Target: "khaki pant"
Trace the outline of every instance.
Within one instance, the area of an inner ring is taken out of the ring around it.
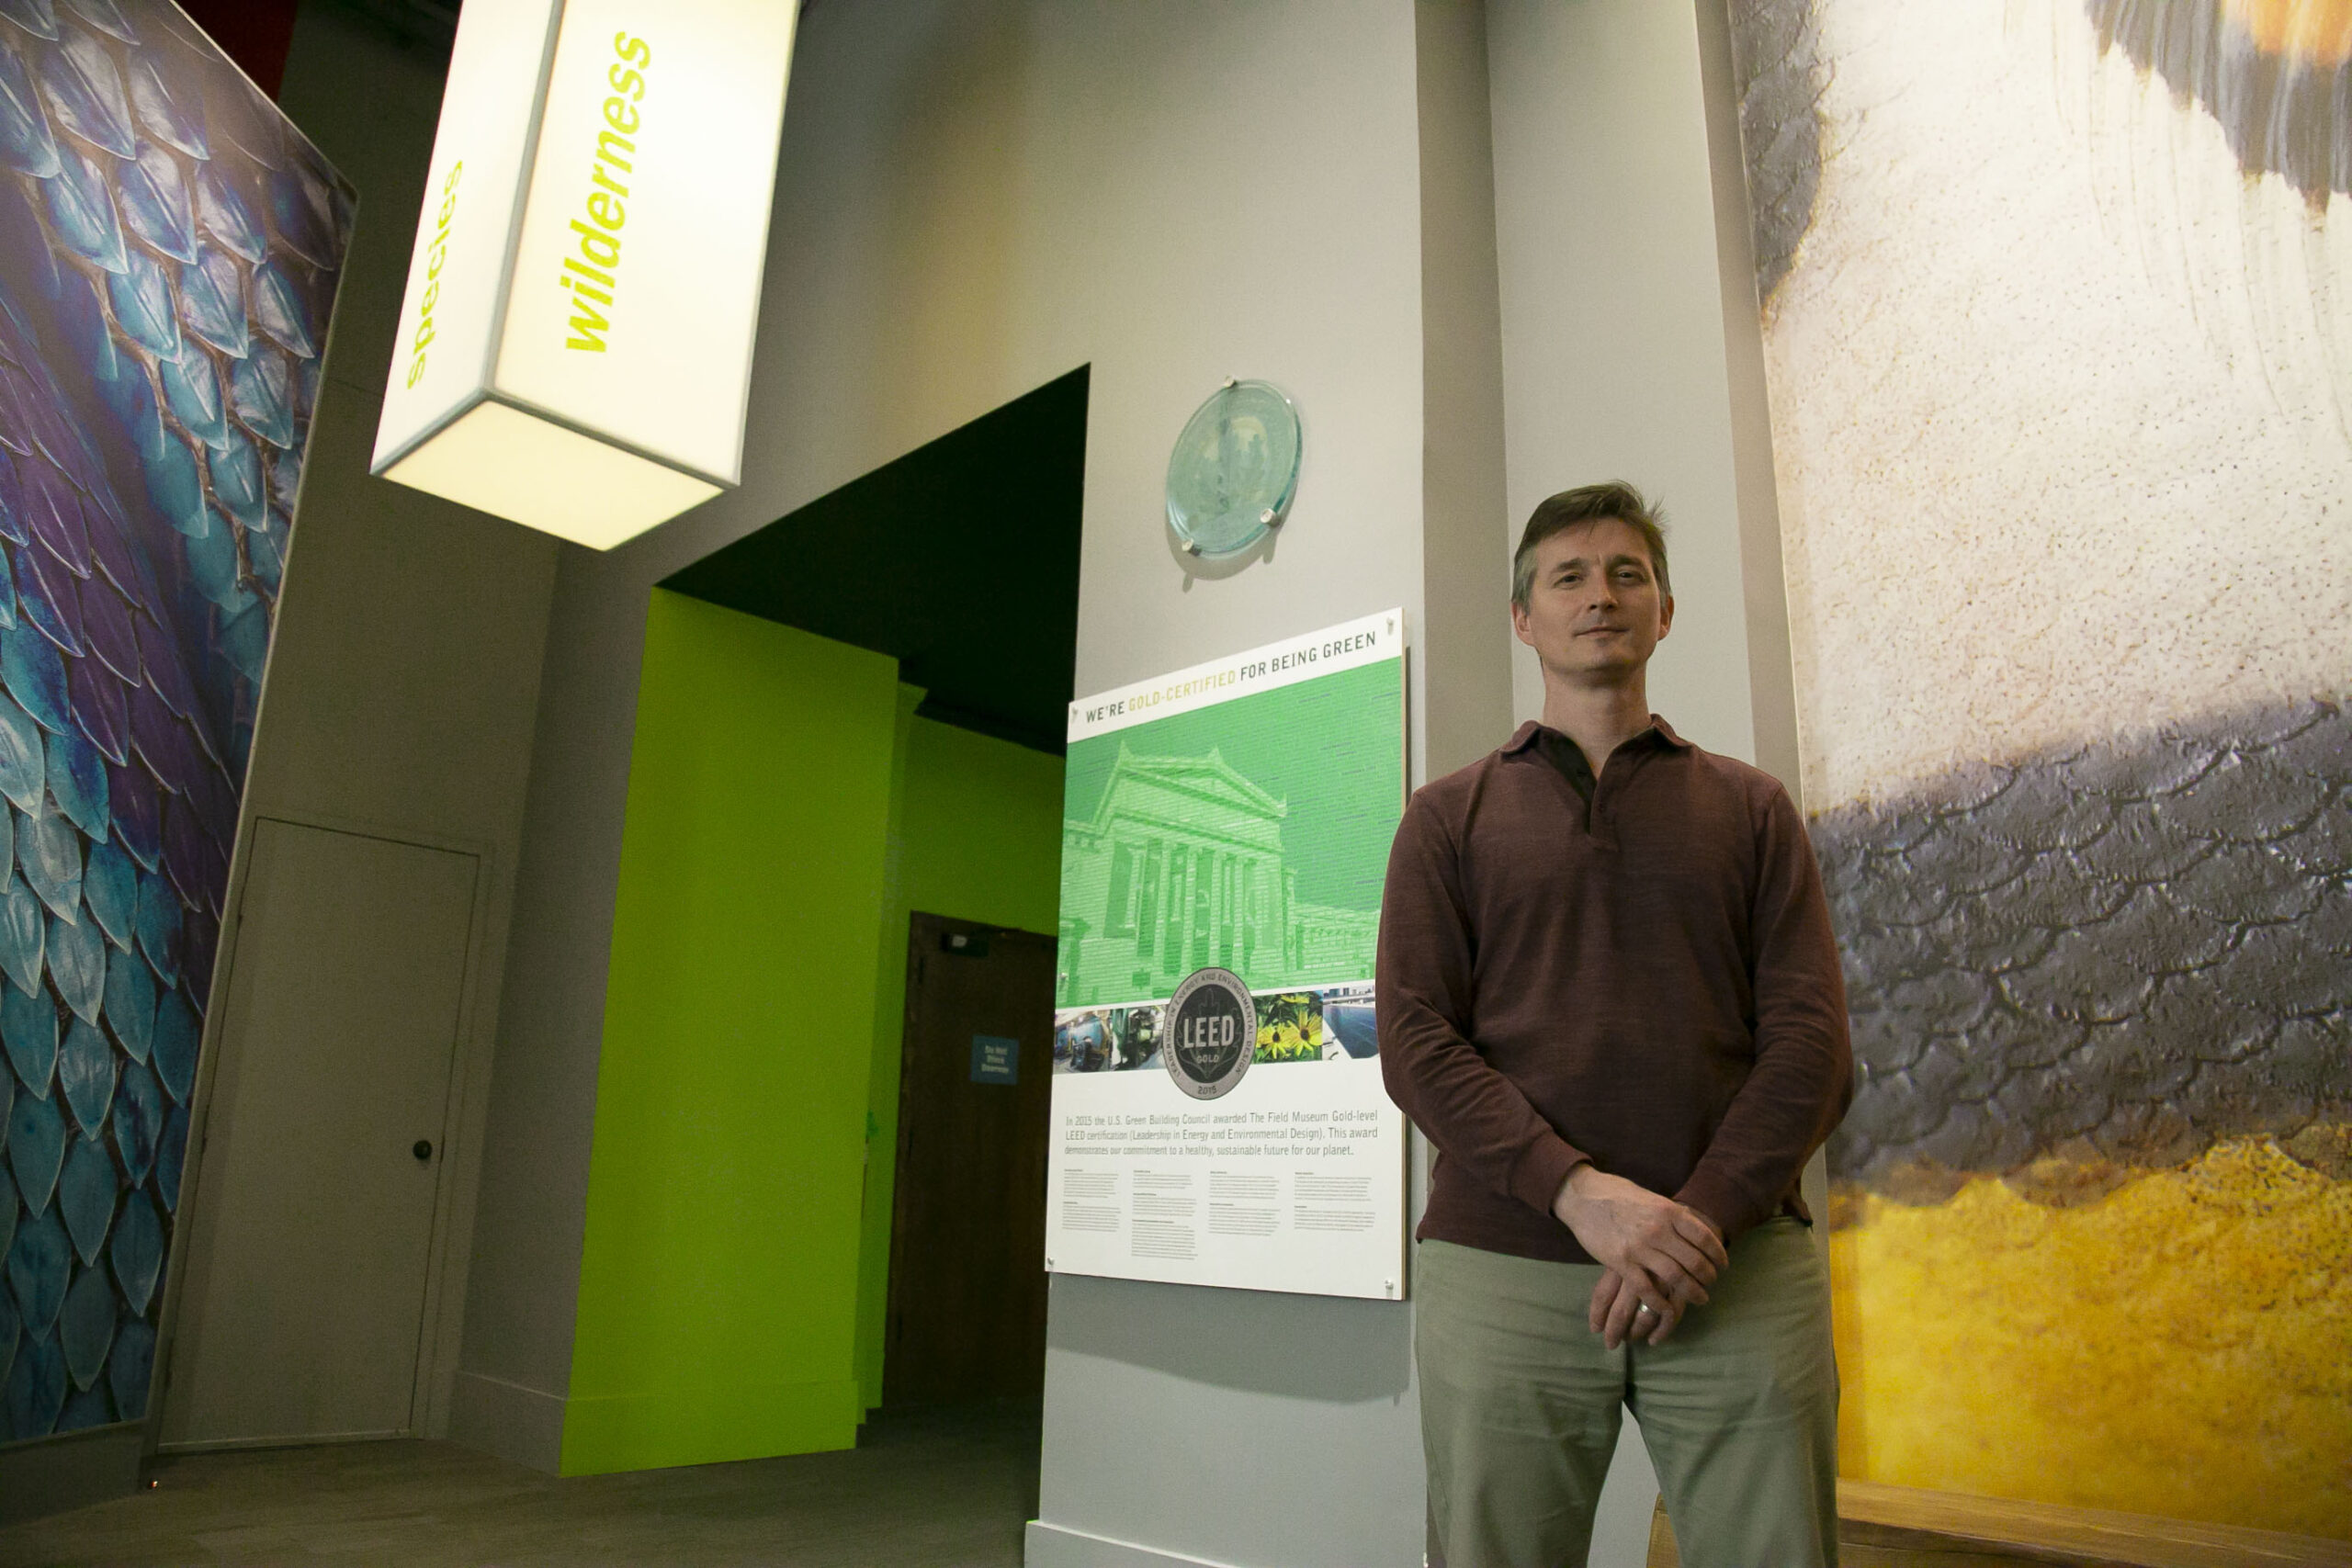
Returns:
[[[1432,1563],[1444,1568],[1583,1568],[1596,1505],[1617,1443],[1622,1410],[1634,1412],[1658,1477],[1683,1563],[1702,1568],[1835,1568],[1836,1384],[1826,1267],[1806,1227],[1782,1217],[1740,1237],[1707,1305],[1690,1311],[1662,1347],[1632,1344],[1611,1353],[1587,1325],[1588,1303],[1600,1267],[1531,1260],[1430,1240],[1418,1244],[1416,1347],[1430,1494]]]

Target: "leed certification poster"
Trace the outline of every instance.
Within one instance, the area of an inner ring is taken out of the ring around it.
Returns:
[[[1391,610],[1074,703],[1069,730],[1047,1207],[1046,1266],[1057,1271],[1294,1292],[1395,1299],[1404,1282],[1407,1124],[1382,1086],[1372,988],[1382,879],[1405,797],[1403,612]]]

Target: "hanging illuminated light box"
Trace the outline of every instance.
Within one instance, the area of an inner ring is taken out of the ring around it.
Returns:
[[[387,478],[597,548],[609,547],[735,485],[796,7],[787,0],[469,0],[459,21],[371,470]]]

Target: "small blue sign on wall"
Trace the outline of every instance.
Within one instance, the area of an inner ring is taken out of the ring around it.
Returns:
[[[977,1083],[1017,1085],[1020,1045],[1016,1039],[975,1034],[972,1041],[970,1080]]]

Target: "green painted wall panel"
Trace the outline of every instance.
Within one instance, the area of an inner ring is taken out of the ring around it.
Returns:
[[[908,908],[1053,935],[1057,917],[1064,767],[1060,758],[919,717],[909,728],[902,825],[905,887]]]
[[[870,1407],[881,1403],[909,915],[917,910],[1052,935],[1057,928],[1064,777],[1061,759],[928,719],[907,719],[894,799],[891,874],[882,915],[873,1032],[873,1135],[860,1271],[857,1363],[863,1403]]]
[[[876,972],[898,703],[893,660],[660,591],[649,615],[608,981],[571,1390],[561,1459],[569,1474],[848,1447],[859,1415],[855,1359],[865,1131],[872,1089]]]

